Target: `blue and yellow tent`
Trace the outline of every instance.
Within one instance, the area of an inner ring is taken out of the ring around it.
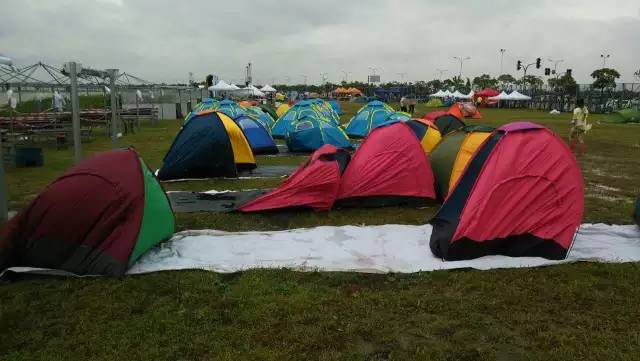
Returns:
[[[330,144],[340,148],[352,148],[351,144],[346,134],[342,129],[331,124],[321,120],[317,117],[312,115],[305,115],[296,122],[291,131],[287,135],[287,145],[290,151],[295,152],[311,152],[316,150],[326,144]]]
[[[238,171],[256,168],[256,163],[250,145],[241,128],[230,118],[222,112],[211,110],[206,110],[193,115],[183,126],[164,158],[162,166],[158,173],[158,179],[165,180],[191,178],[226,177],[237,177]]]
[[[388,116],[394,112],[393,108],[382,102],[376,100],[370,102],[359,110],[350,121],[345,128],[346,133],[351,137],[364,138],[374,129],[378,126],[387,121]]]

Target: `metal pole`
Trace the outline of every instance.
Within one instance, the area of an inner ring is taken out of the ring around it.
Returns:
[[[77,70],[77,66],[76,62],[69,62],[70,81],[71,89],[71,97],[72,119],[75,163],[80,162],[81,158],[81,145],[80,122],[79,110],[78,95]]]
[[[8,198],[6,185],[5,176],[4,164],[3,149],[2,135],[0,133],[0,225],[4,224],[8,219],[8,211],[7,200]]]
[[[108,69],[110,76],[111,102],[111,126],[112,148],[115,149],[118,147],[118,142],[117,138],[118,128],[117,105],[116,86],[116,81],[118,74],[118,69]]]

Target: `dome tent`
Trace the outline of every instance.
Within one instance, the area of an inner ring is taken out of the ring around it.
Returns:
[[[340,117],[330,104],[322,99],[318,98],[312,100],[312,103],[317,106],[317,111],[321,113],[324,117],[323,118],[324,121],[327,121],[336,126],[340,125]]]
[[[549,259],[562,259],[566,257],[577,229],[581,222],[584,209],[584,189],[581,173],[576,161],[566,144],[549,130],[539,125],[527,122],[514,122],[501,127],[490,136],[476,152],[440,210],[431,221],[433,228],[430,245],[433,254],[446,260],[470,259],[497,254],[518,257],[543,257]]]
[[[477,108],[474,104],[470,102],[462,103],[458,102],[453,104],[448,110],[448,113],[456,117],[461,120],[464,118],[482,119],[481,115]]]
[[[274,138],[285,138],[287,133],[293,130],[294,125],[298,120],[306,115],[310,115],[328,123],[330,122],[325,117],[318,109],[317,105],[311,100],[304,100],[298,102],[294,105],[283,115],[275,122],[271,130]]]
[[[245,114],[245,109],[238,105],[234,100],[224,99],[218,103],[217,110],[222,112],[232,119],[236,117],[241,114]]]
[[[338,101],[334,99],[331,99],[326,102],[333,108],[333,109],[335,113],[339,116],[340,115],[342,115],[342,111],[340,105]]]
[[[198,113],[207,110],[213,110],[217,109],[219,105],[219,101],[213,98],[204,98],[201,102],[196,104],[191,111],[192,112],[189,112],[185,118],[184,123],[188,122],[193,116]]]
[[[285,103],[283,103],[277,107],[276,111],[277,117],[276,119],[282,117],[290,108],[289,104]]]
[[[251,212],[290,208],[310,208],[316,211],[327,211],[331,209],[335,201],[340,184],[340,176],[349,162],[350,156],[348,152],[328,144],[323,146],[311,155],[308,161],[299,168],[280,186],[271,192],[248,203],[238,209],[242,212]]]
[[[342,206],[354,206],[358,207],[375,206],[410,205],[423,205],[431,200],[435,199],[434,180],[429,162],[416,136],[409,126],[403,122],[395,122],[374,129],[357,150],[342,177],[338,197],[338,204]]]
[[[432,122],[422,119],[411,119],[407,121],[407,125],[413,130],[419,141],[425,154],[430,154],[437,145],[438,145],[442,138],[440,131],[435,126]]]
[[[478,126],[465,126],[450,134],[441,141],[430,154],[430,159],[436,182],[436,190],[438,195],[438,199],[443,200],[455,186],[458,180],[471,158],[476,152],[478,148],[482,145],[495,129],[490,127]]]
[[[249,144],[241,129],[233,120],[223,113],[218,111],[205,111],[197,114],[188,122],[181,129],[163,160],[163,164],[158,173],[158,178],[162,180],[189,178],[228,177],[237,177],[239,170],[252,169],[257,167]]]
[[[245,108],[245,113],[250,116],[258,120],[270,131],[271,127],[275,121],[269,113],[265,112],[262,108],[256,106],[253,106]]]
[[[233,119],[239,125],[249,144],[254,155],[267,154],[277,154],[279,151],[268,130],[260,121],[251,117],[247,114],[242,114]]]
[[[359,110],[349,122],[346,126],[345,131],[351,137],[364,138],[375,128],[386,120],[389,114],[393,112],[393,108],[382,102],[376,100],[370,102]]]
[[[432,123],[437,127],[440,132],[442,136],[447,136],[446,135],[459,129],[465,126],[464,122],[458,118],[452,115],[447,114],[443,116],[437,117]]]
[[[259,102],[258,107],[262,109],[262,111],[266,113],[275,121],[278,117],[278,116],[275,109],[270,105],[268,104],[264,104],[260,103]]]
[[[288,149],[293,152],[307,152],[314,151],[326,144],[330,144],[340,148],[351,148],[351,144],[347,136],[342,129],[331,124],[322,121],[310,114],[302,116],[293,126],[293,130],[287,133],[286,137]]]
[[[144,253],[159,243],[170,238],[174,233],[175,220],[168,200],[156,178],[133,149],[124,149],[99,153],[78,163],[59,178],[51,183],[26,207],[5,225],[0,235],[0,270],[17,266],[57,269],[80,275],[98,275],[121,276]]]

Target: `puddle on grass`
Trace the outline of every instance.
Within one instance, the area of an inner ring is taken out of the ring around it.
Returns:
[[[597,176],[614,178],[619,179],[632,179],[634,178],[625,175],[617,174],[603,170],[603,169],[593,167],[586,172],[591,173]]]
[[[610,196],[602,194],[587,194],[586,193],[585,198],[589,198],[607,201],[608,202],[613,202],[618,203],[620,202],[628,204],[633,204],[634,200],[630,198],[622,197],[618,197]]]
[[[604,185],[595,183],[596,184],[592,184],[594,188],[600,189],[605,191],[614,192],[620,192],[621,190],[621,189]]]

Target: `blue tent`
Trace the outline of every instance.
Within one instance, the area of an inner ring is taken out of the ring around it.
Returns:
[[[337,126],[340,125],[340,118],[338,114],[334,111],[332,106],[327,102],[319,98],[310,100],[319,108],[317,108],[320,113],[324,115],[324,120],[329,120],[333,124]]]
[[[298,120],[307,115],[318,117],[320,119],[329,122],[329,120],[324,119],[325,116],[318,110],[318,106],[312,101],[308,100],[302,100],[295,104],[273,124],[271,131],[274,138],[284,138],[289,131],[292,131],[295,124]]]
[[[216,110],[220,111],[224,113],[232,119],[236,117],[241,114],[245,114],[245,110],[234,101],[229,99],[225,99],[219,102]]]
[[[387,117],[395,111],[391,107],[384,103],[376,100],[369,103],[358,111],[346,126],[346,133],[351,137],[357,137],[361,138],[365,137],[375,128],[387,120]]]
[[[242,114],[233,119],[241,128],[249,144],[254,155],[263,154],[278,154],[278,149],[268,130],[264,127],[260,121],[246,114]]]
[[[330,144],[340,148],[352,148],[351,144],[347,136],[342,129],[319,119],[320,118],[310,115],[306,115],[299,119],[295,124],[292,131],[287,134],[287,145],[290,151],[295,152],[311,152],[316,150],[326,144]]]
[[[340,106],[337,100],[333,99],[331,99],[326,102],[333,108],[334,112],[338,115],[342,115],[343,114]]]
[[[191,112],[185,117],[185,123],[189,121],[191,119],[198,113],[202,111],[209,110],[213,110],[217,109],[219,103],[217,99],[211,98],[204,98],[201,102],[196,104],[193,108]]]
[[[275,122],[271,115],[264,111],[259,107],[255,106],[251,106],[244,109],[246,114],[257,120],[270,131],[273,124]]]

